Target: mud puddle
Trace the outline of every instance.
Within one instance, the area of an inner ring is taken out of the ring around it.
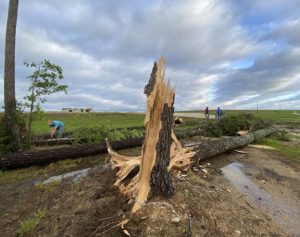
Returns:
[[[245,166],[239,163],[234,162],[222,168],[221,169],[225,178],[229,181],[234,188],[243,195],[245,195],[251,199],[255,204],[265,210],[267,214],[286,229],[287,233],[295,236],[299,236],[300,230],[300,211],[298,207],[292,203],[287,200],[283,200],[273,194],[269,193],[263,189],[259,187],[248,177],[244,174],[243,170]]]

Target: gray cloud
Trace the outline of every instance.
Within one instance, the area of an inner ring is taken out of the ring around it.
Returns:
[[[80,0],[48,1],[27,0],[20,3],[17,34],[16,71],[18,100],[23,98],[29,85],[25,78],[31,71],[22,66],[22,61],[26,59],[37,61],[47,58],[63,67],[65,76],[64,83],[69,85],[69,94],[50,96],[45,108],[53,110],[63,107],[90,106],[102,111],[145,111],[145,98],[143,88],[149,78],[154,61],[163,55],[167,58],[166,78],[176,85],[176,109],[198,109],[208,105],[215,106],[219,105],[231,108],[252,108],[258,99],[267,108],[271,108],[279,101],[297,101],[297,92],[300,70],[299,65],[299,11],[295,4],[300,2],[291,0],[257,1],[210,0],[200,1],[134,1],[84,1]],[[0,0],[0,28],[0,51],[3,56],[7,5],[6,1]],[[291,108],[299,108],[299,104],[291,103]],[[3,69],[0,68],[0,83],[3,76]],[[4,91],[0,90],[1,98]],[[0,62],[3,66],[3,57]]]

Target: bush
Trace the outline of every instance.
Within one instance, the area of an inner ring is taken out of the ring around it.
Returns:
[[[224,117],[220,120],[218,125],[221,129],[223,133],[223,134],[230,135],[235,135],[237,131],[242,130],[248,130],[252,127],[254,119],[254,116],[251,114],[240,114],[240,115],[225,117]]]
[[[75,144],[84,143],[97,143],[105,141],[105,138],[108,137],[109,131],[110,131],[110,127],[106,124],[102,123],[95,126],[87,125],[83,125],[79,128],[74,130],[73,137],[74,135],[74,142]]]
[[[223,132],[221,128],[219,127],[217,122],[210,120],[204,125],[205,130],[204,131],[204,135],[210,137],[221,137],[223,134]]]
[[[106,137],[109,141],[111,141],[122,140],[130,138],[134,138],[141,137],[144,135],[143,130],[135,129],[131,130],[125,129],[127,128],[121,129],[116,129],[112,130],[107,124],[101,124],[93,127],[89,126],[83,126],[79,128],[74,131],[74,144],[87,143],[98,143],[105,142]]]
[[[134,138],[143,137],[144,135],[144,130],[140,129],[135,129],[131,130],[127,130],[125,131],[126,137],[127,138]]]
[[[231,135],[229,136],[235,135],[237,131],[244,130],[249,130],[253,131],[255,130],[262,129],[271,125],[270,122],[266,122],[260,119],[255,118],[253,114],[240,114],[236,115],[225,117],[217,121],[214,121],[210,120],[206,122],[203,128],[204,128],[205,132],[204,132],[206,136],[210,136],[219,137],[223,135]]]
[[[110,141],[122,140],[126,139],[126,137],[125,133],[121,130],[113,130],[115,131],[110,131],[108,134],[107,139]]]

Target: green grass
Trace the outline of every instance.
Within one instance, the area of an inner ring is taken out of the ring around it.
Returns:
[[[257,144],[266,145],[274,148],[277,149],[278,152],[286,156],[290,159],[299,163],[300,163],[300,148],[299,146],[291,145],[287,145],[287,144],[273,138],[264,138],[257,141]]]
[[[254,114],[254,116],[260,119],[270,121],[277,123],[300,123],[300,116],[293,113],[296,111],[292,110],[259,110],[258,112],[256,111],[242,111],[244,113],[250,113]],[[225,111],[225,114],[228,115],[240,113],[241,111],[228,110],[230,111]],[[300,113],[299,110],[298,113]]]
[[[61,182],[61,180],[54,180],[48,183],[40,183],[35,185],[37,189],[38,189],[43,192],[52,192]]]
[[[20,225],[18,232],[18,236],[25,236],[27,235],[34,230],[36,226],[40,223],[41,219],[47,215],[48,211],[49,210],[44,208],[39,210],[30,217],[24,221],[21,222]]]
[[[5,171],[1,171],[0,169],[0,184],[5,184],[13,182],[17,180],[21,180],[29,178],[33,178],[46,176],[47,172],[43,169],[39,169],[38,167],[32,166],[32,167],[21,169],[11,170]]]

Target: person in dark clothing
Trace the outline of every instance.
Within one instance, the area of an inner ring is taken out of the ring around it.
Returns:
[[[204,111],[205,116],[208,120],[209,118],[209,107],[207,106]]]

